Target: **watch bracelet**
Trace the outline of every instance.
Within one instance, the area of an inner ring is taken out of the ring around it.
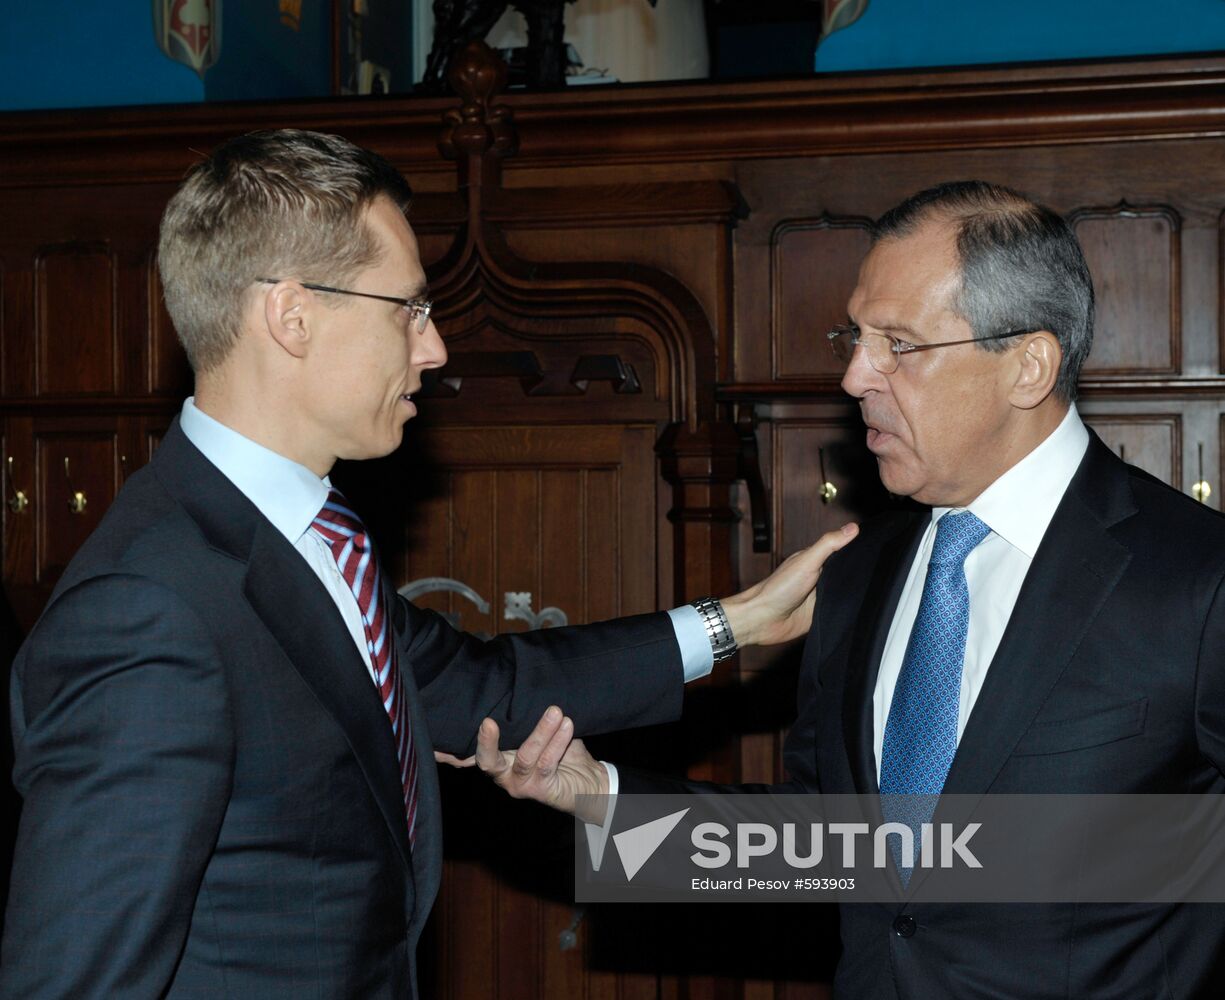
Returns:
[[[719,662],[733,656],[739,648],[721,603],[713,597],[704,597],[690,603],[700,615],[711,645],[714,662]]]

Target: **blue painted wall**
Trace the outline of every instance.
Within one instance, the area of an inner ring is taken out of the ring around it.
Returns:
[[[331,13],[329,0],[303,0],[297,30],[282,23],[277,0],[226,0],[222,7],[222,45],[219,61],[205,73],[204,100],[213,101],[328,96],[331,92]]]
[[[329,0],[303,0],[300,31],[281,24],[277,0],[229,0],[224,4],[222,56],[202,82],[192,70],[163,56],[153,38],[150,0],[6,0],[0,8],[0,110],[323,96],[330,91]],[[1225,50],[1225,0],[871,0],[863,18],[822,42],[813,61],[819,72]],[[400,0],[374,2],[365,56],[391,69],[394,91],[407,87],[411,46],[409,4]],[[761,47],[777,72],[777,47],[767,39]],[[741,51],[752,40],[743,34],[738,41]]]
[[[204,85],[194,71],[163,56],[154,38],[150,0],[8,0],[0,8],[0,109],[25,109],[184,102],[201,101],[204,96]]]
[[[282,23],[279,0],[223,0],[221,57],[202,80],[194,71],[162,54],[154,37],[151,0],[0,0],[0,110],[15,110],[327,96],[331,91],[331,0],[303,0],[297,29]],[[411,7],[407,0],[369,0],[363,47],[364,57],[390,70],[393,91],[411,87]]]
[[[817,49],[814,67],[819,71],[864,70],[985,63],[1163,54],[1225,50],[1225,0],[967,0],[871,0],[861,19],[826,39]]]

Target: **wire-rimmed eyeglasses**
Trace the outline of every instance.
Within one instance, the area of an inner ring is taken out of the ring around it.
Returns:
[[[864,333],[857,327],[849,325],[840,325],[833,328],[826,336],[836,358],[843,363],[849,364],[853,358],[855,346],[863,345],[872,368],[881,374],[892,374],[898,369],[901,355],[953,346],[999,340],[1025,335],[1036,332],[1030,329],[1012,330],[1004,333],[962,340],[917,345],[885,333]]]
[[[414,331],[422,335],[426,330],[433,305],[432,301],[425,299],[410,299],[343,289],[309,282],[299,282],[303,287],[314,291],[368,298],[400,305],[409,311]],[[275,284],[286,279],[257,278],[257,282]]]

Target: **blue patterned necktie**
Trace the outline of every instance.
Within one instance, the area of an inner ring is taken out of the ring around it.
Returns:
[[[882,746],[880,790],[885,821],[904,823],[913,830],[916,856],[919,848],[921,824],[929,820],[948,773],[956,750],[961,683],[969,619],[969,595],[964,569],[965,557],[990,534],[990,528],[973,514],[967,511],[958,514],[946,513],[939,521],[918,611],[888,713]],[[900,837],[889,838],[905,886],[912,870],[901,865]],[[893,796],[929,796],[925,799],[899,798]]]

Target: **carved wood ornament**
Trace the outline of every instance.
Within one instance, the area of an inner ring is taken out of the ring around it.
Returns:
[[[519,380],[525,396],[585,396],[593,383],[607,383],[620,404],[613,409],[618,415],[686,422],[693,427],[714,415],[714,335],[703,310],[688,288],[661,270],[634,264],[540,262],[524,260],[510,249],[501,229],[489,217],[515,196],[501,187],[501,161],[519,149],[510,109],[496,102],[506,82],[506,65],[482,42],[472,42],[456,56],[449,79],[462,102],[459,108],[446,111],[439,147],[443,157],[456,161],[460,193],[466,202],[466,217],[447,255],[428,269],[437,316],[444,319],[451,359],[428,389],[441,398],[461,394],[467,379],[500,378]],[[574,348],[558,370],[558,345],[571,340]],[[502,342],[504,349],[489,349],[492,342]],[[644,357],[649,371],[638,370]]]
[[[717,337],[702,306],[686,285],[659,269],[639,264],[528,261],[515,254],[491,216],[515,194],[501,188],[501,161],[519,148],[510,109],[496,102],[506,80],[506,67],[483,42],[472,42],[455,57],[449,77],[462,105],[445,113],[441,155],[457,162],[459,189],[466,203],[466,217],[450,249],[428,272],[437,315],[448,332],[450,359],[428,388],[437,398],[462,394],[470,378],[516,383],[533,402],[581,407],[582,419],[653,422],[663,430],[656,447],[662,476],[673,488],[673,504],[668,517],[676,527],[673,574],[678,599],[730,590],[730,570],[721,554],[727,551],[738,514],[731,505],[730,486],[738,477],[739,438],[732,424],[718,418],[715,398]],[[576,414],[574,410],[552,411],[541,404],[523,419]],[[464,413],[470,415],[479,397],[466,401]],[[605,382],[607,392],[591,388]]]

